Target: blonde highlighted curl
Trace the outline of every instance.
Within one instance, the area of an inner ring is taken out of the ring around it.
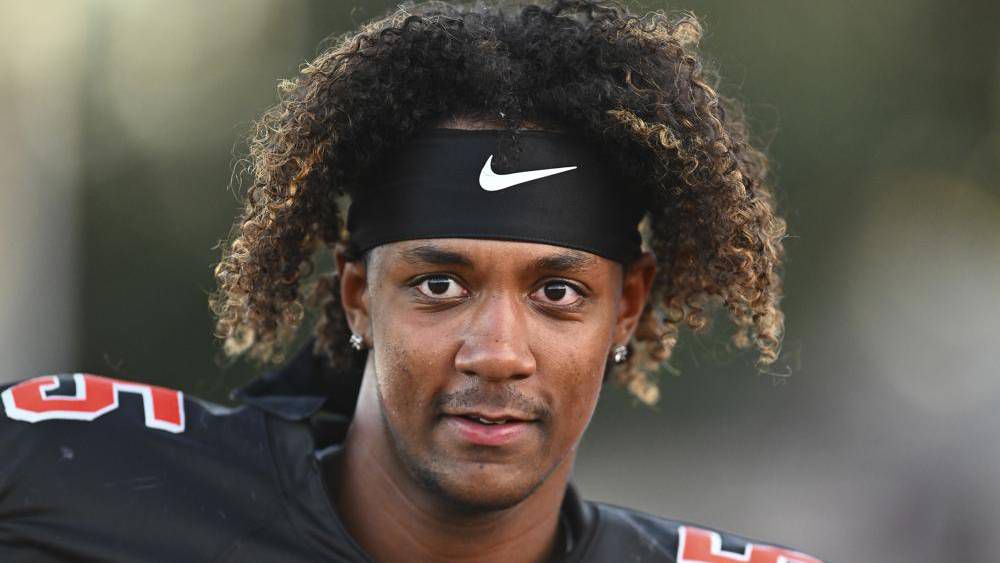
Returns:
[[[316,251],[349,241],[339,202],[363,189],[362,175],[418,131],[450,115],[498,115],[511,130],[528,121],[553,123],[590,141],[631,180],[621,197],[642,197],[650,202],[645,242],[656,255],[659,269],[649,302],[630,346],[632,353],[610,376],[645,403],[656,403],[658,392],[653,375],[670,357],[682,325],[699,332],[709,326],[711,305],[724,305],[736,329],[731,340],[737,348],[757,347],[759,368],[773,363],[779,355],[783,326],[780,270],[786,224],[774,211],[765,156],[748,142],[748,128],[737,103],[717,93],[695,49],[703,30],[694,15],[632,14],[615,2],[560,0],[540,5],[519,3],[487,4],[404,3],[388,16],[363,26],[358,32],[338,37],[293,80],[280,82],[280,100],[257,121],[251,138],[245,206],[214,272],[219,287],[209,300],[226,354],[278,363],[303,320],[306,305],[317,308],[316,348],[338,366],[355,365],[359,355],[351,349],[334,273],[322,273],[310,282]]]

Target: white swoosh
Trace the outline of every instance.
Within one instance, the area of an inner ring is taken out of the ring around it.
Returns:
[[[480,173],[479,182],[483,190],[488,191],[499,191],[519,184],[575,169],[578,166],[544,169],[527,171],[505,174],[496,174],[492,169],[492,161],[493,155],[490,155]]]

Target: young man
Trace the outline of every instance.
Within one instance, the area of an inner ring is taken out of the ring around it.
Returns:
[[[0,464],[0,554],[2,560],[203,561],[560,561],[815,562],[799,552],[580,498],[570,481],[576,449],[609,377],[651,403],[657,390],[647,376],[668,356],[680,325],[704,326],[703,304],[714,298],[725,304],[738,327],[737,345],[757,344],[764,364],[776,357],[782,318],[779,310],[782,221],[772,211],[763,157],[747,144],[745,128],[704,80],[690,45],[699,31],[694,19],[636,18],[611,4],[583,2],[501,9],[489,6],[408,5],[341,42],[306,66],[297,81],[283,84],[284,98],[261,121],[251,144],[254,176],[243,215],[216,271],[220,287],[212,302],[228,352],[275,360],[301,321],[306,300],[319,310],[314,339],[292,361],[235,392],[244,407],[226,410],[163,388],[83,374],[35,378],[4,389],[0,431],[7,457]],[[333,250],[336,268],[306,285],[313,254],[321,245]],[[648,216],[645,249],[640,223]]]

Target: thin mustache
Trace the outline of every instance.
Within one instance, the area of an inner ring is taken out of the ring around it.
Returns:
[[[510,387],[502,387],[496,390],[489,390],[482,387],[472,387],[441,395],[436,402],[437,411],[485,407],[503,411],[516,411],[528,414],[540,420],[547,420],[551,414],[551,410],[545,405],[532,399]]]

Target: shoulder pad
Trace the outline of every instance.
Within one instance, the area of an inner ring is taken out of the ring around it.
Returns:
[[[281,523],[283,492],[278,484],[267,419],[256,409],[223,407],[164,387],[89,374],[78,373],[37,377],[0,387],[0,443],[5,448],[0,459],[0,561],[110,560],[123,561],[190,561],[213,560],[231,546]]]

